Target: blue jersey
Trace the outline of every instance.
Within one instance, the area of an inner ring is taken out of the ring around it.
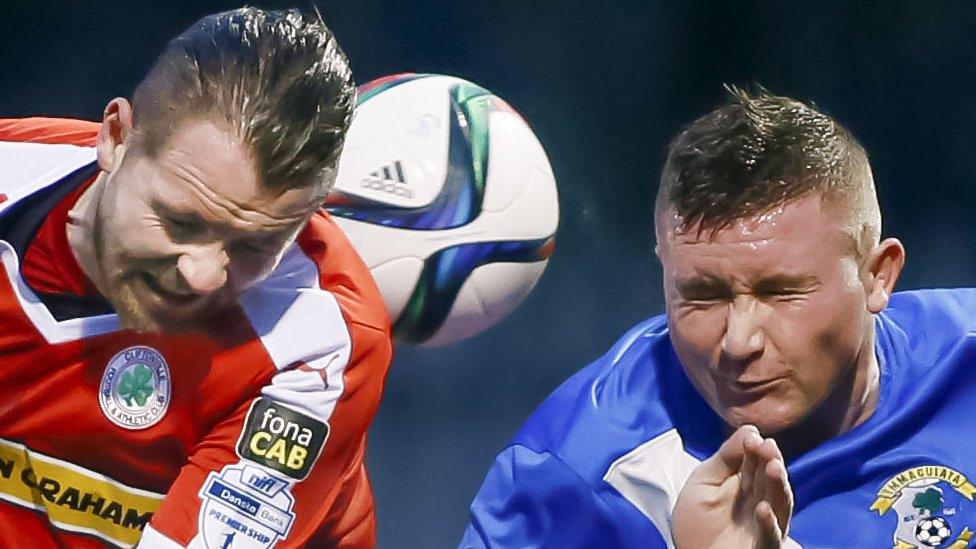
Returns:
[[[471,507],[471,522],[464,534],[461,547],[671,547],[668,516],[693,467],[715,452],[726,437],[723,424],[688,381],[674,353],[664,316],[658,316],[637,325],[615,344],[608,353],[564,382],[539,408],[496,459]],[[876,321],[876,350],[881,372],[877,409],[867,421],[794,459],[787,465],[796,503],[789,536],[806,548],[969,547],[976,525],[976,326],[976,289],[914,291],[896,294]]]

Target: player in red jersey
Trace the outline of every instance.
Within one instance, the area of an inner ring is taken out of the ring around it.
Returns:
[[[337,226],[317,206],[329,188],[356,94],[344,54],[319,18],[247,8],[206,17],[171,42],[131,99],[110,101],[101,124],[53,119],[0,120],[0,296],[0,547],[93,547],[361,547],[375,544],[373,505],[364,464],[366,430],[376,410],[391,355],[389,320],[370,274]]]

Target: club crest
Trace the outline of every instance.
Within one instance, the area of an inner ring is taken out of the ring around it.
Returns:
[[[148,428],[158,422],[165,414],[171,399],[170,376],[168,366],[161,354],[154,349],[144,346],[134,346],[117,353],[108,363],[100,384],[99,397],[100,406],[105,416],[115,424],[126,429],[137,430]]]
[[[966,549],[975,532],[963,521],[971,516],[976,487],[959,471],[940,465],[924,465],[905,470],[887,480],[879,491],[869,510],[877,512],[879,516],[884,516],[890,509],[898,521],[893,536],[893,548],[898,549],[940,547],[950,549]],[[964,508],[968,509],[967,513],[962,512]]]

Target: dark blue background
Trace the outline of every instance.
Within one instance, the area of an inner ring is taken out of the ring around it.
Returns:
[[[480,337],[444,350],[399,349],[371,435],[369,462],[377,498],[380,547],[447,547],[455,544],[466,522],[466,508],[492,458],[531,410],[563,379],[602,352],[629,325],[661,310],[660,269],[652,254],[652,202],[667,140],[684,124],[722,101],[722,84],[759,82],[776,92],[814,101],[852,130],[870,151],[888,235],[902,237],[909,255],[902,288],[972,284],[976,249],[974,225],[976,160],[976,6],[927,8],[916,2],[803,3],[783,2],[635,2],[322,0],[318,4],[352,61],[358,83],[402,70],[463,76],[498,93],[527,118],[548,150],[559,185],[562,211],[556,251],[537,289],[511,317]],[[55,2],[4,5],[0,20],[0,115],[64,115],[96,119],[110,98],[129,94],[166,41],[205,13],[236,7],[232,2],[181,1]]]

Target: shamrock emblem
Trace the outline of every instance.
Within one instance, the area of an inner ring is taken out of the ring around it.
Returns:
[[[152,383],[152,374],[150,370],[146,365],[139,363],[133,368],[122,375],[119,382],[118,389],[119,396],[125,401],[128,406],[133,406],[133,401],[140,407],[144,406],[149,398],[155,392]]]

